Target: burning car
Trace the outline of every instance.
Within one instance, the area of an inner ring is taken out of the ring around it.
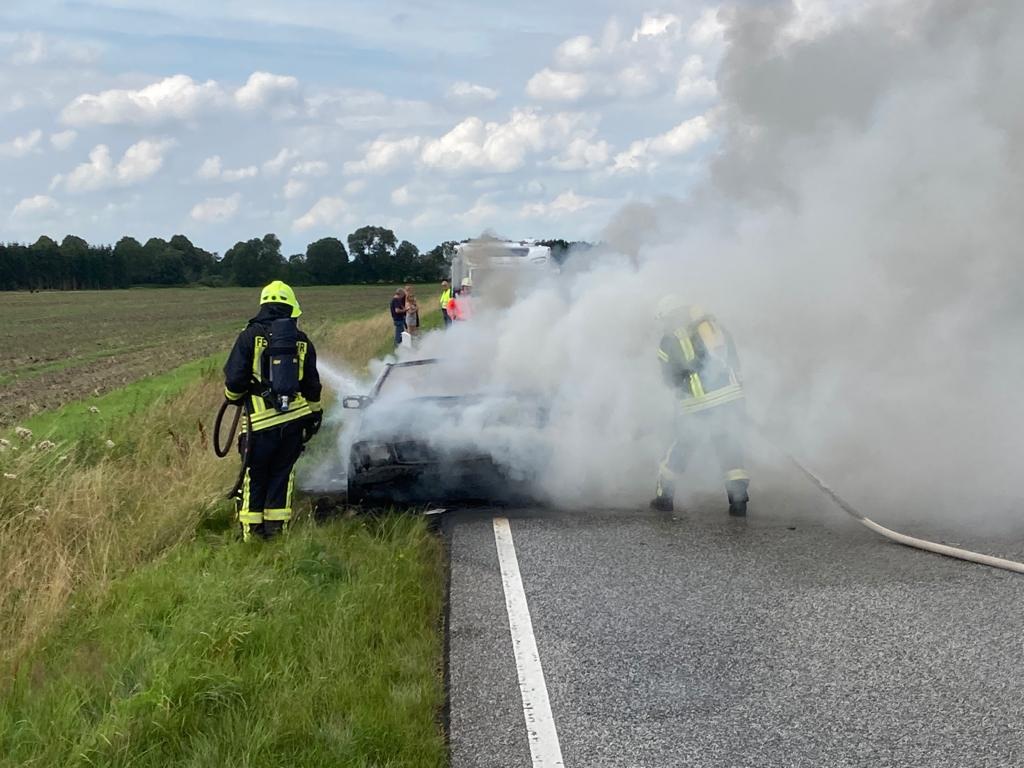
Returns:
[[[343,407],[358,412],[356,423],[349,425],[350,445],[347,481],[349,502],[405,502],[490,501],[522,502],[535,496],[530,484],[545,456],[539,437],[547,414],[535,398],[517,393],[492,393],[457,368],[434,358],[386,364],[368,396],[345,397]]]

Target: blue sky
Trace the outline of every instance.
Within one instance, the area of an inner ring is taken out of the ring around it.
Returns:
[[[225,2],[126,0],[8,2],[0,12],[0,236],[6,240],[75,233],[95,242],[182,232],[204,247],[222,252],[239,239],[276,231],[290,254],[323,235],[343,236],[362,224],[383,224],[422,247],[491,230],[508,237],[596,238],[612,213],[626,201],[684,193],[703,173],[715,144],[716,72],[723,32],[716,7],[694,0],[655,4],[631,0],[509,3],[419,0],[380,3],[313,0]]]

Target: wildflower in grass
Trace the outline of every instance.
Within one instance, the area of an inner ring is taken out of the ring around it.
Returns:
[[[57,458],[58,463],[62,462],[67,461],[68,457],[68,455],[62,455]]]
[[[91,406],[89,409],[89,412],[94,414],[98,414],[100,412],[99,408],[95,406]]]
[[[0,438],[0,448],[6,448],[10,446],[10,441],[6,439],[2,438]]]
[[[108,449],[111,449],[115,447],[115,443],[111,440],[110,439],[106,440],[105,445]]]
[[[4,479],[13,480],[17,479],[17,475],[16,474],[8,473],[4,473],[3,475]]]
[[[56,447],[56,443],[52,441],[48,440],[43,440],[38,443],[34,448],[41,451],[47,451],[52,449]]]
[[[35,505],[32,510],[37,514],[48,514],[49,510],[41,505]]]
[[[31,430],[23,427],[15,427],[15,433],[17,437],[23,440],[30,440],[33,434]]]

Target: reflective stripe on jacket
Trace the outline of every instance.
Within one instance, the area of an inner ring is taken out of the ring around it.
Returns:
[[[744,394],[739,375],[739,362],[732,340],[713,318],[707,316],[665,335],[662,339],[658,352],[666,380],[678,393],[680,409],[686,413],[697,412],[742,399]]]
[[[319,411],[322,388],[316,366],[316,352],[312,343],[302,331],[298,332],[297,348],[299,360],[299,392],[292,398],[287,411],[280,412],[262,396],[269,389],[268,372],[263,370],[264,354],[268,341],[264,329],[274,318],[262,311],[238,337],[225,365],[225,396],[233,402],[247,396],[254,431],[266,429],[309,416],[315,411]]]

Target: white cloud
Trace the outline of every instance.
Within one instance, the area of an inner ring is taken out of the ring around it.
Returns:
[[[687,33],[687,39],[692,45],[703,48],[711,47],[722,42],[724,35],[725,27],[719,19],[720,8],[712,7],[704,10],[698,18],[690,27]]]
[[[418,135],[397,139],[390,139],[379,137],[368,144],[365,148],[363,159],[358,161],[349,161],[344,164],[344,172],[349,175],[364,173],[381,173],[394,169],[418,150],[421,144],[421,139]]]
[[[608,162],[611,152],[611,146],[607,141],[601,140],[594,142],[584,137],[576,137],[570,141],[562,153],[550,160],[548,164],[558,170],[567,171],[574,171],[591,169],[604,166]]]
[[[304,161],[293,166],[291,172],[296,175],[316,177],[323,176],[327,174],[329,170],[328,164],[324,161]]]
[[[327,196],[319,199],[305,214],[294,221],[293,226],[297,231],[305,231],[320,226],[331,226],[337,224],[348,209],[346,202],[340,197]]]
[[[51,197],[44,195],[37,195],[23,199],[15,205],[11,213],[11,217],[15,219],[29,219],[42,218],[57,213],[60,208],[59,204]]]
[[[129,147],[115,170],[117,182],[123,185],[130,185],[144,180],[155,174],[162,167],[165,153],[176,143],[172,140],[143,140]]]
[[[240,194],[236,193],[227,197],[216,197],[208,198],[197,204],[190,210],[190,216],[193,220],[204,223],[218,223],[227,221],[233,218],[239,210],[241,199]]]
[[[43,134],[41,130],[36,129],[22,136],[18,136],[8,142],[0,143],[0,156],[21,158],[36,150],[42,138]]]
[[[578,212],[594,205],[599,202],[597,199],[580,196],[572,190],[566,190],[549,202],[540,202],[524,205],[520,211],[520,216],[524,218],[557,218]]]
[[[294,179],[289,179],[285,184],[283,188],[283,194],[286,200],[293,200],[298,198],[305,194],[308,188],[308,185],[302,181]]]
[[[70,129],[64,131],[52,133],[49,138],[51,145],[59,151],[64,151],[70,148],[74,143],[77,137],[77,131]]]
[[[499,208],[491,202],[489,195],[481,195],[469,210],[457,215],[456,218],[466,224],[473,226],[477,226],[490,224],[499,213]]]
[[[254,177],[258,174],[259,170],[255,165],[236,169],[223,169],[222,160],[219,155],[208,157],[202,164],[195,174],[198,178],[210,181],[234,182]]]
[[[395,205],[400,206],[404,206],[408,205],[412,202],[413,198],[408,186],[404,185],[393,190],[390,196],[391,202]]]
[[[343,188],[344,193],[349,196],[353,196],[363,191],[367,187],[367,182],[363,179],[355,179],[345,184]]]
[[[555,52],[555,64],[565,69],[582,69],[592,66],[601,57],[601,50],[594,43],[591,37],[587,35],[581,35],[566,40],[558,46]]]
[[[294,150],[287,148],[282,148],[275,157],[263,163],[262,167],[264,172],[270,174],[278,174],[298,158],[300,153]]]
[[[190,76],[179,74],[164,79],[138,90],[118,89],[104,91],[98,94],[82,94],[64,108],[60,118],[67,124],[80,126],[98,124],[102,125],[154,123],[173,119],[184,120],[194,118],[202,110],[221,101],[223,97],[223,91],[215,81],[209,80],[204,83],[194,82]]]
[[[656,15],[647,13],[643,16],[640,26],[635,29],[632,36],[632,42],[638,42],[644,38],[653,38],[667,36],[678,36],[681,30],[681,18],[673,14]]]
[[[65,38],[49,36],[32,32],[20,34],[7,40],[0,37],[0,43],[9,42],[13,48],[9,61],[16,66],[36,66],[45,64],[66,63],[79,65],[93,63],[99,57],[99,50],[95,45]]]
[[[56,176],[50,187],[55,187],[61,184],[70,192],[76,193],[93,191],[116,186],[130,186],[152,177],[162,166],[166,152],[176,144],[173,140],[164,139],[160,140],[143,140],[129,147],[116,166],[106,145],[98,145],[89,153],[89,161],[78,166],[65,177]]]
[[[550,101],[576,101],[583,97],[588,91],[588,81],[586,76],[577,72],[558,71],[546,68],[533,75],[526,85],[526,92],[531,98]]]
[[[699,49],[709,56],[717,57],[722,28],[718,21],[716,8],[701,14],[688,29],[677,14],[645,14],[630,35],[622,35],[619,24],[613,19],[609,21],[599,42],[586,34],[564,40],[554,51],[553,65],[534,74],[527,84],[527,95],[539,100],[573,102],[586,98],[590,102],[614,102],[624,99],[642,99],[679,92],[681,101],[700,101],[709,98],[711,80],[703,70],[697,73],[685,70],[687,57]],[[827,0],[797,0],[797,2],[827,2]],[[690,79],[679,82],[684,75]]]
[[[7,93],[0,97],[0,114],[5,113],[15,113],[25,108],[30,103],[24,92],[17,91],[15,92]]]
[[[718,95],[717,87],[714,81],[705,74],[703,58],[698,55],[691,55],[686,59],[681,70],[675,93],[677,99],[687,104],[714,101]]]
[[[233,182],[255,177],[259,171],[256,166],[247,166],[236,169],[228,169],[223,172],[222,179],[228,182]]]
[[[299,95],[299,82],[295,77],[278,75],[260,71],[252,73],[245,84],[235,91],[234,98],[239,107],[246,109],[255,109],[273,105],[295,102]]]
[[[421,160],[425,165],[449,171],[480,170],[495,172],[510,172],[522,166],[529,154],[564,145],[580,121],[580,116],[561,113],[554,115],[543,115],[534,110],[515,110],[506,123],[484,122],[478,117],[467,118],[441,137],[426,143],[421,154]]]
[[[639,98],[653,94],[659,87],[659,76],[656,71],[642,64],[635,64],[623,68],[618,73],[615,79],[615,86],[612,90],[618,95],[625,98]]]
[[[494,101],[500,93],[496,90],[485,86],[464,81],[460,81],[453,84],[447,89],[447,98],[457,101],[466,102]]]
[[[661,159],[685,154],[710,137],[711,129],[708,119],[702,115],[683,122],[666,132],[657,136],[634,141],[628,149],[615,157],[613,171],[619,172],[654,169]]]
[[[215,180],[220,178],[222,170],[222,162],[219,154],[205,159],[196,173],[197,177],[206,180]]]

